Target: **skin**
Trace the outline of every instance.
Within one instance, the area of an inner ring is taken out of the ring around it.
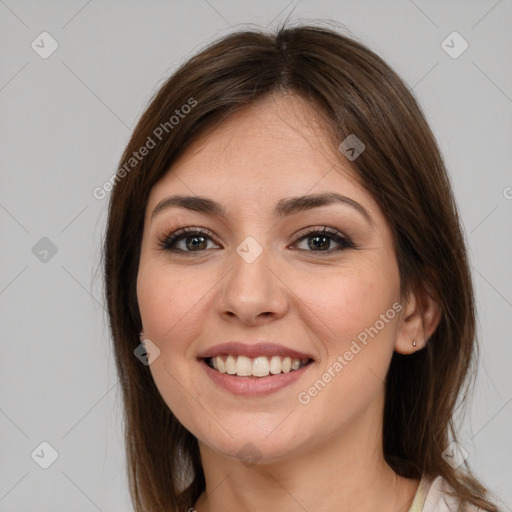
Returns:
[[[197,512],[234,510],[253,511],[281,510],[286,511],[408,511],[419,481],[398,477],[384,460],[382,449],[382,421],[385,392],[383,383],[394,350],[405,354],[421,349],[437,325],[439,312],[434,302],[418,292],[401,298],[399,273],[390,227],[374,198],[358,181],[315,108],[295,95],[274,95],[233,116],[194,143],[151,190],[147,206],[136,290],[145,334],[161,351],[149,368],[162,397],[182,424],[198,439],[207,487],[195,505]],[[315,361],[303,377],[286,388],[264,397],[236,397],[213,383],[197,360],[197,353],[229,339],[249,343],[267,339],[312,355]],[[308,404],[299,403],[298,396],[316,382],[350,346],[360,333],[374,324],[397,302],[403,309],[387,323]],[[369,213],[371,223],[351,205],[331,204],[278,219],[271,214],[276,203],[283,198],[333,191],[355,200]],[[158,202],[173,194],[196,195],[211,198],[227,209],[225,219],[172,206],[150,219]],[[211,231],[206,250],[197,251],[183,239],[176,244],[188,254],[165,251],[157,243],[179,225]],[[342,232],[358,247],[341,249],[333,238],[324,253],[307,245],[315,235],[297,240],[296,234],[305,228],[320,229],[326,226]],[[235,248],[249,235],[262,247],[262,254],[251,264],[240,257]],[[258,461],[246,466],[237,454],[249,441]]]

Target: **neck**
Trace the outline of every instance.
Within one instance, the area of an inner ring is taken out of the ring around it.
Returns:
[[[385,461],[382,452],[381,427],[376,429],[369,424],[366,429],[360,423],[354,426],[354,432],[334,433],[330,439],[324,439],[310,450],[303,451],[300,456],[268,464],[246,465],[240,461],[222,456],[200,443],[201,455],[207,490],[200,497],[195,506],[197,512],[224,512],[228,510],[242,510],[248,512],[279,510],[285,512],[311,510],[318,512],[359,512],[382,511],[407,512],[411,504],[419,481],[397,476]]]

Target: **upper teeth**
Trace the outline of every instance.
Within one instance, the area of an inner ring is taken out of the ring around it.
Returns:
[[[214,368],[222,373],[226,373],[231,375],[264,377],[272,374],[287,373],[298,369],[309,361],[309,359],[304,359],[276,356],[269,357],[261,356],[255,358],[251,358],[244,356],[237,356],[230,355],[226,356],[216,356],[211,358],[211,363]]]

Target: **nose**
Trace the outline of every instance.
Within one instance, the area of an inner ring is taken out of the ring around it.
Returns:
[[[223,319],[247,325],[256,325],[269,322],[283,317],[289,308],[288,289],[275,264],[275,260],[264,250],[254,261],[250,262],[234,251],[230,261],[231,269],[221,283],[221,288],[218,295],[218,310]]]

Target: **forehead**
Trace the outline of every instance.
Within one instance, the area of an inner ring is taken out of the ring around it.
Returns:
[[[152,189],[147,208],[152,208],[169,193],[190,194],[213,196],[228,207],[239,201],[247,205],[272,205],[284,196],[297,196],[309,193],[338,191],[356,199],[369,194],[357,180],[349,162],[339,152],[336,137],[325,119],[315,106],[295,95],[284,94],[270,96],[233,115],[207,132],[192,144]],[[370,196],[366,201],[373,202]]]

